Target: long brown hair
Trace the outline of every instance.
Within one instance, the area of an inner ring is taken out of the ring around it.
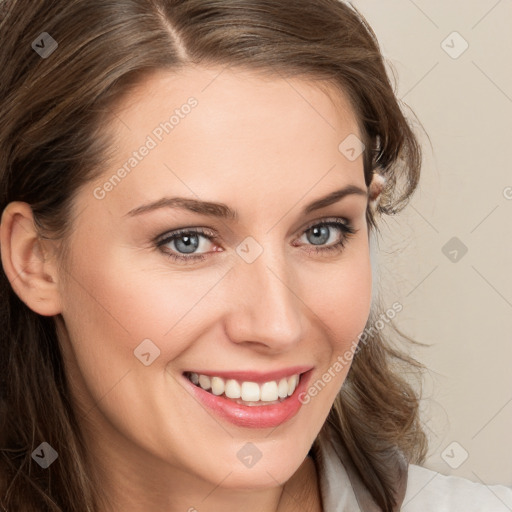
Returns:
[[[336,0],[0,0],[0,74],[0,212],[13,200],[30,203],[40,235],[65,240],[73,225],[72,204],[79,187],[100,175],[113,147],[103,128],[110,122],[113,105],[154,70],[166,69],[171,72],[192,63],[242,67],[280,76],[304,77],[335,84],[348,95],[358,119],[366,148],[363,154],[366,185],[376,169],[388,179],[376,212],[366,211],[369,228],[378,230],[375,214],[394,214],[403,208],[418,185],[422,155],[419,144],[395,96],[375,34],[357,9]],[[19,299],[3,271],[0,276],[0,413],[0,502],[5,510],[87,512],[97,511],[101,497],[93,475],[66,380],[54,319],[36,314]],[[386,512],[395,507],[393,461],[401,452],[409,462],[423,462],[428,444],[419,419],[419,393],[402,374],[423,367],[384,337],[382,331],[374,329],[356,352],[352,366],[327,420],[331,424],[377,504]],[[44,440],[59,453],[58,463],[40,472],[30,454]],[[59,46],[44,59],[32,45],[46,31]],[[398,336],[406,338],[390,321]],[[368,322],[376,319],[375,307]]]

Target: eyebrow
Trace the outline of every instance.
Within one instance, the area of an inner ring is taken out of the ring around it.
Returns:
[[[163,208],[179,208],[184,209],[207,216],[211,216],[234,221],[238,221],[238,212],[232,209],[227,204],[180,197],[165,197],[156,201],[136,207],[125,214],[125,216],[135,216]],[[350,195],[360,195],[368,198],[368,192],[357,186],[353,185],[349,185],[341,189],[334,191],[323,197],[317,199],[309,204],[303,209],[302,213],[307,214],[311,212],[331,205]]]

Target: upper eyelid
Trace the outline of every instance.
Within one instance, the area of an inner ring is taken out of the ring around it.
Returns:
[[[208,228],[198,227],[194,227],[178,228],[178,229],[167,232],[157,238],[155,243],[164,243],[170,239],[174,239],[185,234],[191,233],[204,236],[211,241],[217,240],[221,237]],[[309,222],[305,227],[301,229],[301,235],[313,227],[319,225],[327,224],[331,222],[339,224],[343,224],[357,231],[352,222],[348,218],[342,217],[326,217],[318,219]]]
[[[312,221],[305,226],[301,231],[305,231],[316,225],[321,224],[325,224],[330,222],[334,222],[339,224],[343,224],[348,226],[352,226],[352,222],[348,219],[344,217],[326,217],[318,220]]]

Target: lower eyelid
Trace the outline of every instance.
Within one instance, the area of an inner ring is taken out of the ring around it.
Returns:
[[[357,233],[358,230],[353,227],[346,219],[339,220],[326,219],[325,221],[321,221],[310,225],[301,232],[300,238],[313,228],[321,226],[326,226],[340,230],[340,240],[345,240],[353,234]],[[220,238],[208,233],[192,230],[190,231],[184,231],[167,236],[156,242],[156,245],[160,248],[177,240],[182,236],[193,235],[204,238],[213,244]],[[175,255],[179,259],[185,259],[204,258],[211,252],[221,252],[219,251],[212,251],[200,253],[182,253],[172,250],[172,254],[168,251],[161,251],[172,257]],[[317,246],[310,244],[303,244],[309,246],[314,250],[320,251],[324,249],[326,250],[341,242],[340,241],[325,245]]]

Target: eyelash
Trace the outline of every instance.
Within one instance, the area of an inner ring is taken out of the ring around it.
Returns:
[[[208,253],[202,254],[185,256],[178,253],[173,253],[160,249],[162,246],[166,245],[175,240],[180,238],[184,235],[202,235],[210,241],[215,242],[218,237],[201,228],[184,228],[166,234],[165,239],[160,236],[155,240],[155,245],[168,257],[175,261],[185,263],[193,263],[198,261],[202,261],[206,258]],[[348,240],[360,230],[354,228],[351,224],[338,218],[334,219],[327,219],[323,222],[311,224],[304,230],[302,234],[306,233],[315,227],[319,227],[326,226],[339,228],[342,233],[342,236],[339,241],[331,245],[323,247],[317,247],[307,252],[324,253],[342,252]]]

